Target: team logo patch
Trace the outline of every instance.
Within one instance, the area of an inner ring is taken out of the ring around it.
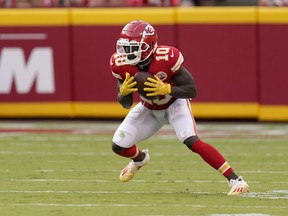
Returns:
[[[169,76],[164,72],[160,71],[162,72],[158,72],[156,75],[159,79],[163,81],[164,80]]]

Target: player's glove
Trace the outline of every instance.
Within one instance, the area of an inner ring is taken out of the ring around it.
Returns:
[[[163,82],[162,80],[155,75],[154,74],[155,79],[151,78],[147,78],[147,80],[150,82],[146,82],[143,84],[149,87],[144,88],[144,91],[151,92],[146,94],[148,95],[146,96],[151,96],[166,95],[171,93],[171,85]],[[150,87],[152,88],[147,88]]]
[[[120,88],[120,94],[123,96],[125,96],[133,92],[139,91],[138,90],[137,88],[133,88],[137,83],[138,82],[134,81],[134,76],[130,77],[130,75],[127,71],[125,75],[126,76],[125,79]]]

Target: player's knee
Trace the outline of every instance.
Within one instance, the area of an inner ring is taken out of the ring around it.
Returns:
[[[112,143],[112,150],[114,153],[119,154],[119,152],[123,151],[124,148],[123,148],[119,146],[113,142]]]
[[[197,141],[199,140],[198,136],[191,136],[187,138],[186,138],[183,143],[190,149],[192,149],[193,144]]]

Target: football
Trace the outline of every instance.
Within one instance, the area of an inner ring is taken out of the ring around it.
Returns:
[[[147,72],[137,72],[134,76],[134,78],[137,83],[136,87],[138,88],[138,94],[145,98],[149,100],[154,100],[159,97],[157,96],[148,97],[145,95],[149,92],[147,92],[143,90],[143,89],[148,86],[145,86],[144,84],[147,80],[148,77],[153,78],[155,77],[151,74]]]

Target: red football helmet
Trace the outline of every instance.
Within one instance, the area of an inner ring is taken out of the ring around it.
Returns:
[[[156,50],[157,46],[158,36],[154,28],[148,23],[144,21],[139,20],[135,20],[127,24],[122,30],[116,46],[117,54],[124,58],[122,62],[124,62],[131,65],[135,65],[149,58],[154,51]]]

